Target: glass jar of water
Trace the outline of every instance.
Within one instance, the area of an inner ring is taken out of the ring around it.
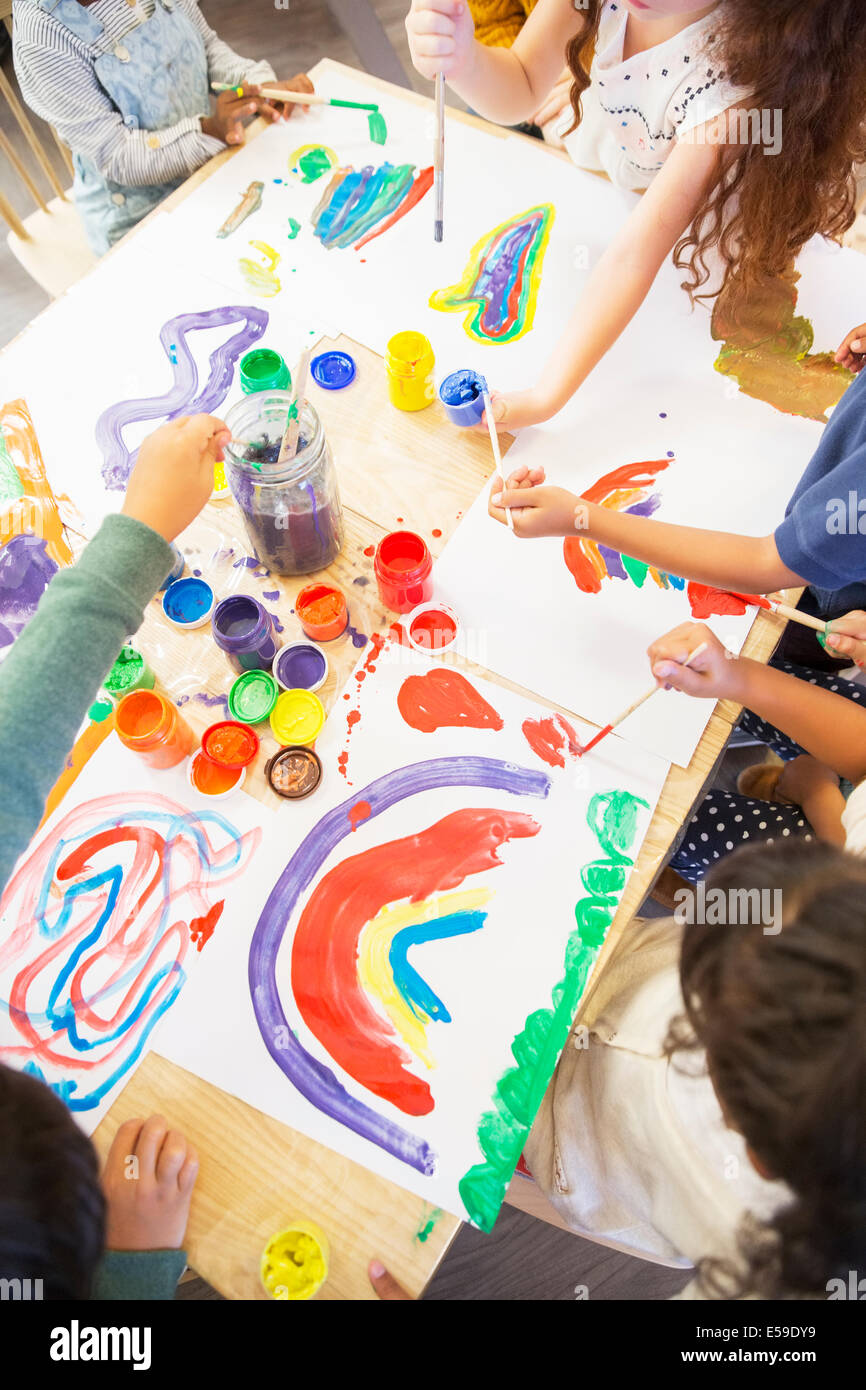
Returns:
[[[242,513],[253,550],[267,569],[282,575],[307,574],[331,565],[343,546],[344,530],[335,466],[320,420],[313,406],[306,401],[300,411],[297,450],[293,458],[278,462],[292,400],[290,392],[265,390],[246,397],[227,413],[226,420],[233,442],[225,449],[225,470],[231,491]]]

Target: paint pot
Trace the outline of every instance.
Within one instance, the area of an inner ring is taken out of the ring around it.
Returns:
[[[376,550],[374,566],[380,598],[386,607],[398,613],[408,613],[417,606],[430,601],[433,593],[432,558],[424,540],[415,533],[402,531],[391,533],[382,539]]]
[[[348,609],[345,597],[338,588],[324,584],[313,584],[302,589],[296,597],[295,609],[305,635],[313,641],[320,642],[334,640],[344,632],[348,624]]]
[[[247,767],[254,761],[259,749],[259,738],[245,723],[228,720],[215,723],[207,729],[202,737],[201,748],[206,757],[215,764],[226,769],[238,771]]]
[[[246,594],[235,594],[221,601],[213,612],[212,632],[215,643],[224,652],[231,667],[238,672],[270,669],[277,650],[277,644],[274,633],[272,616],[256,598]]]
[[[412,412],[421,410],[430,405],[435,398],[434,368],[435,358],[430,342],[423,334],[413,331],[404,331],[393,336],[387,344],[385,362],[391,404],[400,410]]]
[[[347,387],[354,381],[357,369],[355,361],[348,353],[334,350],[319,355],[312,360],[310,370],[313,379],[322,388],[329,391],[337,391]]]
[[[225,468],[224,462],[216,462],[214,466],[214,475],[213,490],[211,496],[211,500],[222,500],[231,495]]]
[[[266,348],[257,348],[247,353],[240,361],[240,381],[242,392],[247,395],[266,390],[289,390],[291,386],[291,376],[288,366],[282,357],[273,350]]]
[[[321,1289],[328,1275],[329,1247],[325,1235],[317,1225],[305,1220],[299,1220],[271,1238],[262,1254],[260,1266],[260,1279],[265,1290],[272,1298],[282,1301],[308,1301]]]
[[[127,644],[120,653],[104,682],[104,690],[115,700],[119,700],[125,695],[139,689],[152,689],[155,683],[155,675],[144,660],[143,656],[132,646]]]
[[[187,776],[190,787],[201,795],[212,801],[225,799],[239,790],[243,785],[246,774],[246,769],[228,769],[213,763],[203,752],[199,751],[191,760],[188,767]]]
[[[172,567],[170,571],[161,585],[159,590],[164,591],[174,582],[180,578],[183,573],[185,566],[185,558],[183,554],[177,546],[170,543],[170,548],[174,557]]]
[[[328,673],[328,663],[324,652],[316,646],[306,642],[295,642],[282,647],[274,660],[273,671],[278,683],[283,690],[302,689],[317,691],[325,683]]]
[[[149,766],[156,769],[166,769],[177,765],[192,753],[195,741],[192,731],[173,704],[158,692],[151,690],[138,690],[124,696],[116,709],[115,724],[118,735],[126,747],[140,755]]]
[[[312,746],[321,732],[326,716],[324,708],[317,695],[306,689],[292,689],[280,694],[270,714],[270,726],[275,737],[282,746],[297,745]]]
[[[440,385],[439,396],[450,422],[461,427],[475,426],[481,422],[485,410],[483,396],[488,389],[486,378],[470,369],[462,369],[448,375]]]
[[[233,720],[250,725],[264,722],[271,714],[277,701],[279,689],[273,676],[268,671],[254,670],[245,672],[233,683],[228,696],[228,711]]]
[[[201,578],[189,577],[177,581],[169,586],[164,595],[163,602],[163,611],[167,619],[174,625],[183,629],[194,629],[205,625],[211,618],[214,606],[214,593],[209,584]]]
[[[291,746],[282,749],[269,760],[265,768],[265,773],[272,790],[279,796],[286,799],[304,799],[315,791],[321,780],[323,772],[321,761],[316,753],[308,747]]]
[[[403,626],[406,632],[409,643],[414,649],[428,655],[439,655],[451,649],[455,644],[458,632],[458,621],[456,615],[449,606],[435,602],[420,605],[410,613]]]

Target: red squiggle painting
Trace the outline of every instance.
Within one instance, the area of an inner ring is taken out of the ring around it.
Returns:
[[[742,616],[747,609],[746,597],[737,593],[721,590],[689,581],[687,590],[692,616],[697,619],[704,619],[714,616]]]
[[[536,720],[528,719],[523,722],[522,731],[533,751],[550,766],[564,768],[566,764],[564,754],[567,748],[568,755],[573,759],[579,758],[584,751],[571,724],[561,714],[555,714],[549,717]]]
[[[412,1055],[402,1048],[390,1023],[373,1008],[358,979],[358,945],[363,927],[388,903],[409,899],[414,902],[460,885],[467,877],[502,865],[496,851],[510,839],[536,836],[541,827],[527,814],[471,807],[453,813],[418,834],[378,846],[337,864],[321,881],[300,917],[292,952],[292,992],[305,1023],[339,1066],[366,1088],[411,1115],[429,1114],[435,1106],[429,1085],[405,1068]]]
[[[398,707],[403,718],[410,727],[425,733],[431,733],[440,728],[449,727],[502,730],[503,722],[499,714],[462,675],[450,668],[438,668],[423,676],[410,676],[402,685],[398,694]]]

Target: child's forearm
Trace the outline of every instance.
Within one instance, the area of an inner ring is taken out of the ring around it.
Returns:
[[[823,841],[843,848],[847,839],[842,819],[845,808],[845,800],[840,788],[826,785],[804,799],[801,805],[804,815],[818,838]]]
[[[840,776],[856,784],[866,777],[866,708],[820,687],[748,658],[732,658],[730,687],[726,694],[780,730],[820,762],[824,763]]]
[[[449,85],[477,114],[494,123],[504,125],[516,125],[528,119],[546,93],[535,99],[531,82],[514,49],[488,48],[476,40],[472,52],[472,59],[457,76],[449,79]]]

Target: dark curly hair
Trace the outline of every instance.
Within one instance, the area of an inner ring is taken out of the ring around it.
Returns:
[[[723,287],[729,311],[735,315],[762,282],[787,273],[806,242],[816,234],[839,239],[856,217],[855,165],[866,160],[866,44],[863,40],[863,0],[722,0],[711,55],[733,85],[748,92],[751,109],[782,113],[783,138],[778,155],[766,156],[761,143],[719,145],[719,162],[691,225],[674,250],[674,264],[687,273],[683,286],[691,300],[714,297]],[[567,59],[574,78],[571,95],[576,127],[582,116],[581,98],[590,84],[589,69],[602,9],[602,0],[588,0],[583,31],[568,44]],[[704,292],[711,273],[706,258],[714,251],[724,268],[723,286]]]
[[[0,1279],[43,1280],[42,1298],[53,1300],[78,1300],[89,1298],[92,1280],[104,1246],[104,1205],[95,1150],[60,1099],[40,1080],[0,1064]]]
[[[760,925],[685,927],[680,969],[686,1015],[672,1023],[666,1045],[669,1057],[687,1048],[704,1049],[708,1072],[726,1116],[771,1176],[787,1183],[794,1197],[766,1226],[749,1225],[739,1235],[745,1275],[720,1260],[704,1260],[698,1273],[706,1292],[718,1298],[754,1294],[766,1298],[827,1296],[828,1281],[866,1268],[866,862],[828,845],[802,842],[745,847],[727,856],[707,877],[708,890],[782,890],[782,930],[768,935]]]

